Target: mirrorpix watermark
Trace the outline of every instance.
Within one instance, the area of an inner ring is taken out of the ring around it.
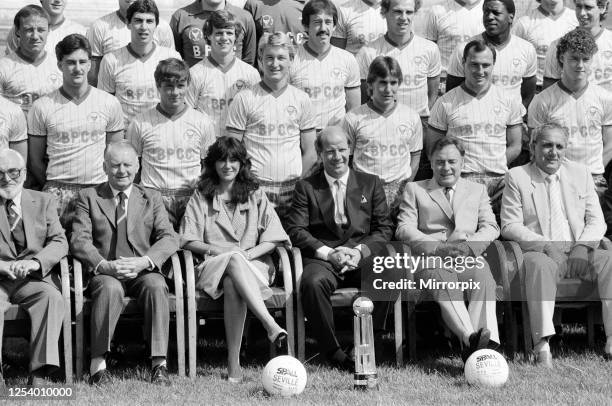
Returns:
[[[422,253],[418,255],[399,252],[392,256],[373,256],[371,273],[364,269],[362,273],[362,290],[366,292],[371,296],[372,300],[381,301],[395,300],[401,292],[418,291],[436,291],[440,290],[464,292],[481,289],[481,281],[474,279],[475,272],[489,272],[489,268],[484,255],[439,255]]]

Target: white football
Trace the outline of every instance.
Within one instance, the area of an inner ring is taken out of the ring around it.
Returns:
[[[301,362],[292,356],[287,355],[283,355],[274,358],[268,362],[263,371],[262,376],[262,383],[266,391],[271,395],[278,395],[286,397],[300,394],[305,388],[307,381],[307,374],[305,369]]]
[[[509,367],[504,357],[496,351],[489,349],[482,349],[471,354],[465,364],[464,372],[467,382],[471,385],[486,387],[499,387],[505,384],[509,375]]]

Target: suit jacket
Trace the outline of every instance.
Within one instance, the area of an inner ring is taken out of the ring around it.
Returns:
[[[324,169],[307,178],[299,181],[296,185],[293,196],[292,204],[286,223],[287,231],[293,244],[301,249],[305,257],[316,258],[316,250],[325,245],[334,248],[340,246],[345,246],[352,248],[363,243],[362,256],[367,257],[371,252],[372,244],[388,242],[392,236],[392,224],[390,220],[386,199],[381,180],[377,176],[358,172],[350,170],[347,182],[346,199],[346,215],[348,219],[348,227],[344,228],[337,225],[334,220],[334,202],[332,192],[324,174]]]
[[[62,258],[68,254],[68,244],[58,216],[57,206],[54,197],[47,194],[23,188],[21,196],[22,219],[26,241],[26,247],[20,253],[16,252],[13,242],[5,209],[0,211],[0,261],[10,261],[32,259],[38,260],[41,266],[41,270],[30,275],[34,278],[39,278],[54,285],[60,290],[61,284],[58,272],[54,272],[53,268]]]
[[[545,179],[535,165],[532,163],[511,169],[506,175],[505,186],[503,194],[501,214],[502,234],[504,238],[519,242],[522,249],[530,251],[542,251],[546,243],[545,230],[549,230],[549,210],[547,184]],[[560,189],[569,225],[574,241],[597,248],[606,230],[606,226],[590,172],[587,167],[577,163],[566,161],[559,168]]]
[[[401,200],[396,237],[400,240],[408,242],[417,254],[433,254],[440,242],[460,240],[466,241],[475,255],[481,255],[488,245],[499,236],[499,228],[492,210],[486,186],[461,178],[457,181],[451,205],[444,193],[444,188],[438,185],[435,179],[407,183]]]
[[[115,217],[116,205],[110,186],[106,182],[98,186],[84,189],[79,192],[77,203],[76,217],[73,223],[70,245],[72,254],[92,270],[103,260],[110,258],[110,252],[112,236],[115,231]],[[163,265],[170,256],[179,249],[179,241],[178,237],[169,221],[160,193],[134,184],[128,201],[127,216],[127,238],[137,256],[148,256],[161,272]]]

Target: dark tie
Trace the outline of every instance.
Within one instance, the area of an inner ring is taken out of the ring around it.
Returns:
[[[126,204],[127,197],[123,191],[118,194],[119,201],[116,207],[115,219],[116,221],[116,236],[115,253],[114,258],[117,259],[122,256],[125,257],[130,257],[134,256],[133,252],[129,244],[127,237],[127,227]]]
[[[444,192],[446,198],[449,202],[450,204],[451,200],[451,194],[452,188],[450,187],[445,187]]]
[[[26,244],[23,222],[16,210],[16,206],[13,200],[6,200],[6,211],[10,229],[13,240],[17,253],[20,253],[25,247],[25,242]]]

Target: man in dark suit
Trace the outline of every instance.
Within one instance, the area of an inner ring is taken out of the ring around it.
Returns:
[[[151,383],[170,385],[166,365],[169,324],[168,288],[164,277],[163,266],[166,261],[179,247],[179,241],[169,221],[159,192],[148,190],[132,183],[139,167],[137,154],[129,142],[122,141],[108,145],[104,158],[104,169],[108,177],[108,182],[79,192],[76,217],[71,238],[71,251],[76,258],[83,262],[90,274],[89,289],[92,299],[91,322],[91,348],[90,383],[99,385],[108,382],[110,377],[107,371],[104,356],[109,350],[115,327],[123,307],[124,294],[135,297],[144,311],[146,338],[150,346],[152,367]]]
[[[20,154],[12,150],[7,149],[0,151],[0,199],[4,208],[0,212],[0,355],[5,312],[11,304],[18,304],[28,312],[31,322],[30,351],[30,366],[31,374],[28,384],[37,386],[45,383],[45,379],[59,364],[59,353],[58,342],[64,315],[64,306],[60,288],[59,276],[54,268],[68,252],[68,245],[58,217],[56,204],[52,197],[44,193],[23,189],[26,172],[24,159]],[[0,386],[4,384],[0,370]]]
[[[486,186],[461,177],[465,152],[462,142],[454,137],[443,137],[436,141],[430,154],[433,178],[407,184],[401,200],[396,238],[410,244],[413,255],[424,255],[429,264],[416,268],[415,278],[419,279],[419,286],[424,286],[431,294],[440,307],[442,318],[447,326],[465,344],[464,361],[473,352],[487,346],[491,339],[493,347],[500,343],[496,315],[495,283],[488,264],[482,255],[490,243],[498,237],[500,232],[493,213]],[[456,285],[458,281],[469,284],[469,289],[455,289],[446,287]],[[445,286],[430,287],[427,283],[435,281],[450,282]],[[465,293],[469,299],[469,307],[465,307]],[[439,266],[443,263],[449,266]]]
[[[346,286],[360,286],[360,270],[370,259],[372,255],[382,253],[384,246],[392,237],[392,228],[382,182],[377,176],[353,171],[348,166],[350,150],[346,133],[339,127],[328,127],[319,134],[316,141],[317,151],[324,169],[297,183],[294,193],[292,206],[285,226],[293,244],[301,249],[304,260],[304,272],[301,284],[302,303],[313,334],[317,339],[322,353],[334,364],[343,369],[352,370],[351,360],[342,350],[335,335],[331,299],[331,295],[336,288]]]

